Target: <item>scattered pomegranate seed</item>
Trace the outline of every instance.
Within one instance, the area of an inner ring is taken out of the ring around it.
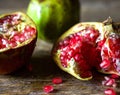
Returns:
[[[104,80],[109,80],[111,78],[107,76],[103,77],[106,79]]]
[[[119,76],[115,74],[113,74],[109,77],[116,79],[120,77]]]
[[[105,90],[104,93],[106,95],[116,95],[116,92],[111,88],[109,88]]]
[[[49,85],[45,85],[47,86],[44,86],[43,90],[45,91],[43,92],[49,93],[53,91],[54,90],[53,86]]]
[[[106,80],[102,81],[102,85],[106,86],[110,86],[115,87],[117,86],[115,79],[109,77],[105,77],[105,79]]]
[[[100,65],[101,68],[106,69],[110,66],[110,61],[106,59],[104,59],[102,63]]]
[[[61,77],[56,77],[52,79],[52,83],[57,84],[61,84],[63,81]]]

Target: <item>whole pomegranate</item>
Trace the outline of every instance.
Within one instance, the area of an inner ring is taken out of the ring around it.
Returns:
[[[37,37],[37,33],[35,24],[33,22],[28,16],[21,12],[14,12],[16,13],[11,13],[3,15],[0,16],[0,74],[7,74],[12,72],[16,70],[22,66],[29,63],[32,53],[34,49]]]
[[[96,69],[101,72],[109,74],[115,74],[120,75],[120,24],[118,23],[113,23],[111,18],[108,18],[107,20],[102,23],[100,22],[87,22],[79,23],[74,26],[71,28],[60,37],[54,46],[52,51],[53,57],[59,67],[63,70],[69,73],[79,79],[84,80],[88,80],[92,78],[92,73],[93,69]]]
[[[27,14],[31,17],[36,24],[37,26],[38,34],[38,38],[39,38],[45,41],[52,42],[53,42],[62,34],[68,29],[75,24],[79,22],[79,19],[80,15],[79,17],[80,9],[79,0],[30,0],[27,10]]]

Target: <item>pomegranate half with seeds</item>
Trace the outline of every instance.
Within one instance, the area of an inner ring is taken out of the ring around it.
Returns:
[[[12,72],[16,70],[24,65],[29,63],[32,53],[34,49],[37,38],[37,33],[35,24],[33,22],[28,16],[21,12],[16,12],[14,13],[7,14],[5,15],[1,15],[0,18],[0,74],[7,74]]]
[[[71,28],[61,36],[55,44],[52,51],[53,57],[59,67],[63,70],[69,73],[79,79],[84,80],[88,80],[92,78],[92,73],[93,69],[95,69],[101,72],[111,74],[115,74],[120,75],[120,24],[116,23],[113,23],[111,18],[108,18],[107,20],[102,23],[100,22],[82,22],[77,24]]]

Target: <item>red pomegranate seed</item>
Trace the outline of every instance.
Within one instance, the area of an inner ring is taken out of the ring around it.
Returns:
[[[110,86],[115,87],[117,86],[115,79],[109,77],[105,77],[105,79],[106,80],[102,81],[102,85],[106,86]]]
[[[21,42],[21,43],[25,41],[26,39],[24,35],[22,33],[20,36],[19,42]]]
[[[112,84],[112,87],[115,83],[115,80],[114,79],[110,79],[106,82],[106,86],[111,86]]]
[[[15,34],[17,35],[13,35],[15,36],[10,40],[14,41],[18,41],[19,43],[20,37],[20,33]]]
[[[45,91],[43,92],[49,93],[53,91],[54,90],[53,86],[49,85],[45,85],[47,86],[44,86],[43,90]]]
[[[25,29],[25,31],[31,31],[31,27],[30,26],[26,26]]]
[[[24,30],[25,33],[27,31],[28,32],[30,36],[34,35],[36,32],[35,28],[28,26],[26,26]]]
[[[96,48],[101,50],[102,47],[106,40],[107,39],[104,39],[98,42],[98,47]]]
[[[11,47],[16,47],[17,45],[18,44],[14,41],[9,41],[10,48]]]
[[[116,79],[120,77],[119,76],[115,74],[113,74],[109,77]]]
[[[92,27],[87,27],[84,32],[85,32],[83,36],[84,36],[86,41],[87,40],[94,42],[99,35],[99,34],[98,30],[96,30]]]
[[[69,38],[66,38],[63,42],[64,45],[68,45],[69,43]]]
[[[61,77],[56,77],[52,79],[52,83],[57,84],[61,84],[63,81]]]
[[[6,48],[8,45],[8,40],[3,38],[2,39],[2,48]]]
[[[101,68],[106,69],[110,66],[110,61],[106,59],[104,59],[102,63],[100,65]]]
[[[12,24],[17,24],[20,19],[21,19],[21,15],[17,14],[13,16],[13,19],[14,23]]]
[[[74,57],[74,58],[76,61],[80,61],[83,57],[80,53],[78,55],[77,53]]]
[[[104,93],[106,95],[116,95],[116,92],[111,88],[109,88],[105,90]]]
[[[31,27],[30,36],[34,35],[36,32],[35,28]]]
[[[103,77],[106,79],[104,80],[109,80],[111,78],[107,76]]]

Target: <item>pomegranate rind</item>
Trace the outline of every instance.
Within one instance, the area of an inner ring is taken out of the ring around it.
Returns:
[[[25,20],[23,24],[23,21],[21,24],[20,22],[21,30],[25,28],[25,25],[29,26],[34,28],[36,32],[35,33],[33,36],[30,36],[32,37],[23,42],[18,44],[17,46],[13,47],[8,47],[1,49],[0,50],[0,74],[8,74],[13,72],[17,70],[22,67],[22,66],[26,64],[26,65],[30,63],[29,62],[30,60],[35,47],[37,39],[37,33],[36,26],[32,20],[25,14],[21,12],[16,12],[12,13],[6,14],[0,16],[0,18],[3,18],[4,16],[18,14],[16,15],[20,15],[22,18],[23,19]]]

